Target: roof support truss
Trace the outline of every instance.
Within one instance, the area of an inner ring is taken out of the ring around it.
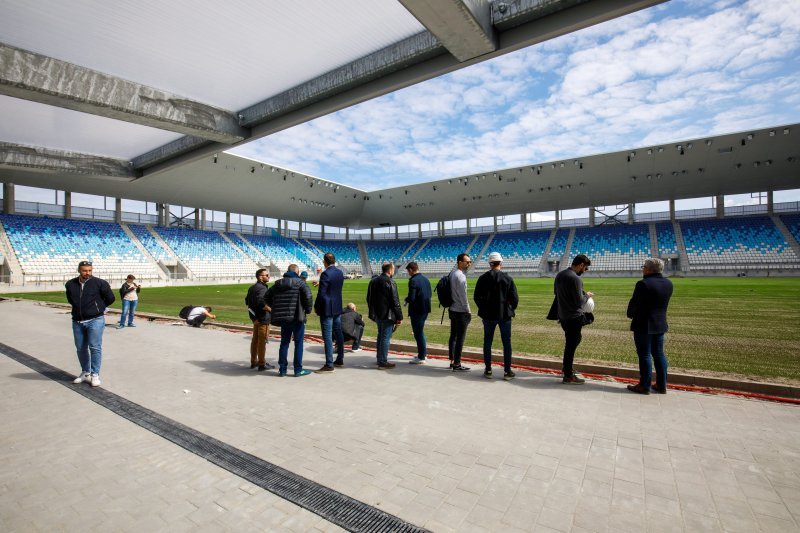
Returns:
[[[419,20],[448,50],[452,55],[462,62],[497,50],[497,43],[491,19],[491,6],[489,0],[400,0],[401,4]]]
[[[120,160],[87,154],[38,147],[34,147],[11,143],[0,142],[0,168],[36,170],[51,173],[92,175],[129,179],[133,179],[138,176],[128,161]]]
[[[175,132],[227,144],[238,142],[249,136],[249,132],[240,126],[237,117],[231,113],[187,98],[122,79],[90,69],[0,43],[0,94]]]

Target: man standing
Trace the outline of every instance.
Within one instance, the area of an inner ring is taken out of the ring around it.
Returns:
[[[627,309],[627,316],[632,319],[630,328],[632,332],[639,361],[640,379],[639,384],[627,386],[628,390],[641,394],[650,394],[652,382],[652,363],[656,366],[656,386],[652,389],[657,393],[666,394],[667,374],[668,363],[664,351],[664,335],[668,330],[667,317],[667,309],[673,290],[672,282],[662,275],[664,262],[657,258],[647,258],[642,267],[643,279],[637,282]]]
[[[582,339],[581,331],[583,326],[587,323],[585,313],[582,308],[593,294],[584,292],[580,276],[590,268],[591,262],[586,255],[580,254],[573,259],[571,267],[562,271],[555,277],[554,288],[557,311],[557,317],[565,334],[565,345],[563,359],[563,384],[583,384],[586,380],[574,373],[573,364],[575,352]]]
[[[258,367],[258,371],[263,371],[273,367],[265,362],[265,346],[268,342],[270,318],[270,308],[265,301],[268,288],[269,275],[267,269],[256,270],[256,282],[248,290],[245,300],[248,310],[248,314],[253,324],[253,330],[250,348],[250,369]]]
[[[108,283],[104,280],[92,276],[93,265],[91,261],[81,261],[78,266],[79,276],[68,281],[65,285],[67,301],[72,305],[72,327],[74,340],[81,369],[81,374],[72,381],[76,384],[89,381],[92,387],[98,387],[101,383],[99,377],[102,358],[102,340],[105,323],[104,314],[107,306],[115,302],[115,297]]]
[[[314,310],[320,318],[320,322],[324,344],[325,354],[325,365],[315,372],[326,373],[334,371],[333,342],[335,336],[337,344],[337,355],[336,362],[337,366],[343,366],[344,348],[344,340],[341,325],[342,301],[342,290],[344,278],[342,271],[335,266],[336,260],[334,254],[327,252],[323,259],[325,268],[320,275],[319,280],[313,284],[319,288],[316,301],[314,303]]]
[[[138,302],[138,295],[141,289],[139,285],[135,283],[135,275],[129,274],[119,291],[121,297],[122,309],[118,329],[122,329],[125,327],[126,315],[127,317],[128,327],[135,327],[134,322],[134,312]]]
[[[484,377],[491,379],[492,375],[492,356],[491,352],[495,328],[499,326],[503,348],[504,374],[504,380],[512,380],[516,375],[511,368],[512,349],[511,344],[511,325],[519,300],[518,294],[514,281],[509,275],[502,271],[502,255],[497,252],[493,252],[487,257],[491,269],[479,277],[475,287],[474,299],[478,309],[478,316],[482,318],[484,329],[483,351],[485,368]]]
[[[412,364],[423,364],[427,356],[427,347],[424,329],[425,323],[431,310],[431,303],[432,291],[430,282],[425,276],[419,273],[419,268],[417,262],[409,262],[406,268],[409,275],[408,290],[408,296],[404,299],[408,307],[408,313],[411,324],[414,337],[416,341],[418,353],[416,358],[412,358],[409,362]]]
[[[449,341],[448,345],[452,371],[457,372],[470,371],[471,369],[461,364],[462,352],[468,326],[471,320],[471,315],[467,292],[467,282],[466,273],[472,262],[470,256],[464,252],[457,256],[457,268],[452,271],[449,276],[449,282],[451,291],[452,303],[448,310],[451,325]]]
[[[403,317],[396,284],[392,278],[394,273],[394,265],[390,262],[382,264],[382,274],[372,279],[368,285],[367,300],[370,319],[376,322],[378,332],[376,344],[376,352],[378,369],[391,369],[397,365],[388,362],[388,353],[392,334],[397,325],[401,324]]]
[[[351,302],[342,310],[341,321],[341,325],[345,341],[351,340],[352,344],[351,351],[355,352],[360,350],[361,339],[363,335],[365,324],[362,315],[357,312],[357,308],[355,304]],[[334,362],[335,367],[338,362]]]
[[[271,317],[272,323],[281,327],[281,341],[279,351],[279,373],[281,377],[286,376],[288,364],[288,349],[290,341],[294,338],[294,353],[293,364],[295,377],[301,377],[312,373],[302,368],[302,362],[306,316],[312,311],[312,297],[311,290],[298,274],[300,268],[295,264],[291,264],[285,274],[268,291],[265,297],[265,302],[271,309]]]

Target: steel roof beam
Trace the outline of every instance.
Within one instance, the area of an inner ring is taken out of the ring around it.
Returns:
[[[249,136],[249,131],[239,125],[238,117],[230,112],[197,102],[185,97],[129,81],[84,67],[0,43],[0,94],[105,117],[184,134],[227,144],[239,142]]]
[[[401,4],[443,44],[452,55],[461,62],[490,53],[497,49],[497,41],[491,18],[491,3],[487,0],[400,0]]]
[[[93,155],[46,148],[29,146],[12,143],[0,142],[0,168],[37,170],[41,172],[101,176],[130,179],[136,178],[137,174],[128,161]]]

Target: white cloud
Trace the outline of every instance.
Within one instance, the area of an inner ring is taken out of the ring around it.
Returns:
[[[319,119],[236,149],[236,152],[368,189],[414,182],[669,141],[798,121],[800,114],[800,10],[783,0],[721,1],[674,1],[488,61]]]

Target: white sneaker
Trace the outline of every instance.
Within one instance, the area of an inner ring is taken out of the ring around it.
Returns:
[[[73,380],[74,385],[75,384],[79,384],[85,381],[88,382],[90,381],[90,374],[87,372],[83,372]]]
[[[91,374],[90,380],[91,382],[91,386],[93,387],[97,387],[101,385],[101,382],[98,374]]]
[[[417,364],[417,365],[421,364],[425,364],[425,360],[424,359],[420,359],[416,357],[414,357],[408,362],[411,364]]]
[[[359,352],[363,350],[360,348],[356,348],[354,349],[352,348],[348,351],[351,353]]]

